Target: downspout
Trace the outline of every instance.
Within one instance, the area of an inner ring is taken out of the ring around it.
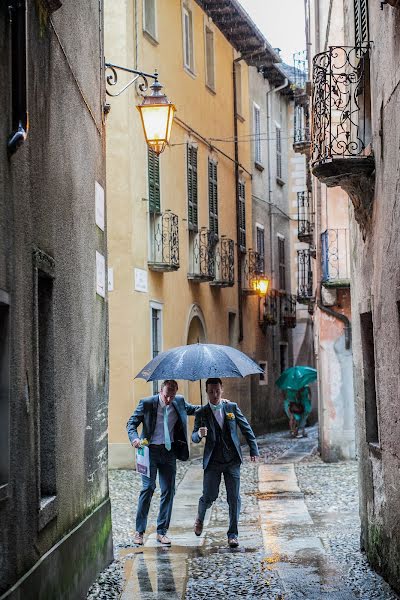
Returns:
[[[317,301],[317,305],[319,309],[329,315],[334,317],[334,318],[338,319],[344,323],[345,345],[345,349],[348,350],[351,348],[351,338],[352,332],[351,323],[349,319],[343,314],[335,311],[331,308],[324,306],[321,301],[321,297],[322,283],[320,283],[319,296],[319,300]]]
[[[238,310],[239,328],[238,343],[242,342],[243,338],[243,305],[242,282],[242,255],[240,247],[240,216],[239,193],[239,162],[238,139],[237,105],[237,95],[236,72],[235,67],[236,63],[242,60],[242,56],[233,60],[233,69],[232,73],[233,77],[233,97],[234,119],[234,148],[235,170],[236,203],[236,220],[237,242],[237,258],[238,280]]]

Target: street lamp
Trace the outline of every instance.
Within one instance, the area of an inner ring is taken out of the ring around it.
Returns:
[[[266,296],[268,292],[270,281],[269,279],[264,276],[260,276],[260,277],[255,278],[252,283],[253,288],[257,293],[260,297]]]
[[[136,107],[140,113],[145,139],[148,146],[158,155],[163,151],[169,142],[174,115],[176,108],[161,91],[163,87],[158,80],[158,73],[151,74],[115,65],[110,63],[105,64],[106,69],[112,72],[106,76],[106,82],[109,87],[105,87],[107,95],[114,97],[118,96],[139,79],[143,81],[138,85],[141,92],[147,91],[149,87],[147,79],[151,78],[155,80],[150,87],[152,94],[143,96],[143,102]],[[136,75],[117,93],[111,93],[110,86],[116,85],[118,80],[117,71],[119,70]]]

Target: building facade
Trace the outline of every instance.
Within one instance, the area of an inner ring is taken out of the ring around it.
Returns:
[[[7,2],[0,7],[0,71],[1,75],[0,162],[0,598],[83,598],[94,579],[112,558],[111,520],[107,475],[108,328],[104,281],[106,246],[104,222],[105,154],[103,115],[104,91],[102,61],[102,4],[91,0],[79,6],[60,2]]]
[[[399,427],[396,412],[398,403],[400,364],[398,357],[399,341],[399,275],[397,231],[400,218],[397,200],[400,170],[398,149],[399,129],[398,109],[399,103],[399,39],[400,13],[398,2],[344,1],[338,42],[332,40],[332,45],[339,47],[331,51],[323,64],[314,58],[314,97],[324,98],[324,93],[333,90],[322,86],[323,69],[330,68],[332,81],[340,81],[334,89],[338,99],[336,106],[342,113],[341,130],[333,120],[333,139],[329,140],[321,127],[316,128],[314,144],[317,157],[312,171],[321,181],[345,191],[350,197],[350,251],[352,274],[351,290],[355,404],[360,477],[360,511],[362,527],[361,542],[371,563],[396,590],[400,590],[399,558],[400,530],[398,520],[400,497],[395,479],[399,468]],[[330,127],[331,112],[327,110],[325,116]]]

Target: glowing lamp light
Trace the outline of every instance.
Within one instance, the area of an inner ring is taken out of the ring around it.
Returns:
[[[268,292],[270,281],[270,280],[264,277],[260,277],[262,278],[258,278],[253,281],[253,289],[261,296],[266,296]]]
[[[174,114],[176,110],[175,106],[169,102],[165,94],[161,93],[162,85],[156,80],[150,87],[152,91],[151,95],[145,96],[141,105],[137,106],[141,116],[142,124],[146,142],[151,149],[158,155],[163,151],[169,142]]]

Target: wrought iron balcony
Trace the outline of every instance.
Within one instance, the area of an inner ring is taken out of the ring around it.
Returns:
[[[303,94],[301,96],[295,97],[294,120],[294,133],[293,148],[296,153],[308,153],[311,146],[311,139],[309,123],[309,100],[307,95]]]
[[[149,269],[154,271],[163,272],[176,271],[179,267],[179,243],[178,216],[167,210],[164,214],[150,213],[150,257],[148,261]]]
[[[273,326],[278,324],[278,303],[279,293],[276,289],[271,289],[265,298],[260,298],[260,303],[259,324],[261,328],[265,331],[266,327]]]
[[[189,231],[189,256],[190,270],[187,276],[189,280],[200,282],[207,282],[212,281],[215,277],[215,249],[218,242],[218,237],[206,228],[202,228],[197,232],[193,231]]]
[[[210,285],[218,287],[232,287],[234,284],[234,241],[222,235],[215,246],[215,279],[209,283]]]
[[[329,229],[321,234],[321,244],[322,282],[325,287],[348,287],[350,284],[350,264],[349,229]]]
[[[298,282],[297,301],[303,304],[307,304],[313,300],[313,274],[311,264],[311,249],[303,249],[297,251],[298,259]]]
[[[312,212],[312,193],[309,191],[304,191],[300,192],[297,192],[298,220],[298,239],[303,242],[311,244],[313,240],[314,228],[314,216]]]
[[[296,87],[295,92],[296,94],[296,90],[304,90],[308,79],[308,65],[307,54],[306,49],[293,54],[293,82]]]
[[[280,324],[285,327],[292,328],[296,328],[296,295],[288,294],[285,293],[280,295]]]
[[[247,294],[257,294],[257,280],[265,275],[264,266],[264,257],[261,257],[259,253],[251,249],[246,252],[246,257],[243,262],[242,275],[242,290]]]
[[[344,185],[349,180],[371,175],[374,170],[374,159],[367,147],[371,140],[370,123],[369,74],[369,56],[370,44],[356,47],[331,46],[327,51],[315,56],[313,60],[312,140],[312,173],[328,186],[339,185],[351,194]]]

